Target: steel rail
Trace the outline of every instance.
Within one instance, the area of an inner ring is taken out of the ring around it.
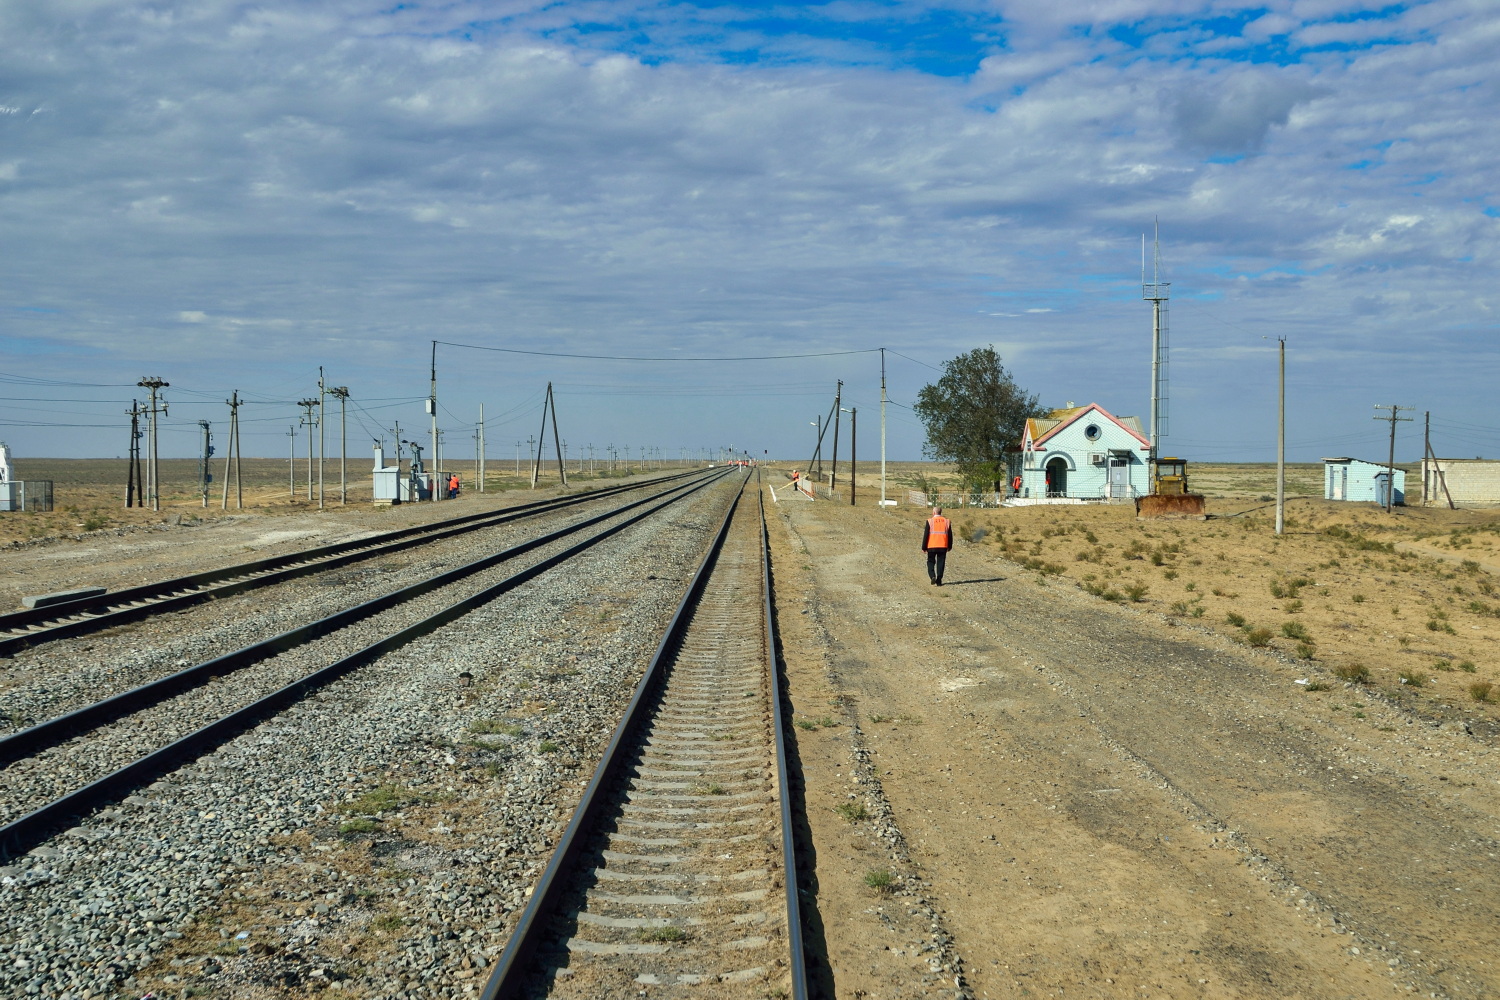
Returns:
[[[522,1000],[529,976],[548,934],[545,923],[565,889],[566,876],[585,847],[585,841],[610,803],[605,788],[615,780],[628,742],[646,721],[654,694],[664,680],[664,664],[680,644],[721,552],[746,485],[744,481],[670,622],[595,771],[515,927],[480,996],[480,1000]],[[788,832],[784,837],[784,877],[787,883],[789,960],[795,1000],[807,1000],[806,981],[799,910],[796,905],[796,869]],[[786,792],[785,755],[780,736],[781,713],[778,704],[775,714],[783,830],[791,831]],[[761,511],[762,545],[765,541],[763,509]],[[770,650],[771,669],[774,675],[774,645]],[[773,696],[779,697],[779,686],[772,684]],[[774,632],[767,631],[767,640],[774,642]]]
[[[583,552],[606,539],[722,479],[722,472],[656,496],[661,502],[599,532],[417,622],[253,702],[180,739],[39,808],[0,828],[0,861],[34,849],[73,819],[127,796],[194,759],[213,750],[361,666],[439,628]]]
[[[778,647],[773,600],[768,531],[765,518],[764,491],[757,488],[763,576],[763,597],[775,751],[782,832],[782,853],[788,933],[789,969],[791,977],[791,1000],[807,1000],[809,995],[800,907],[798,869],[789,784],[785,734],[787,730],[784,718],[781,677],[777,653]],[[757,469],[758,484],[761,475]]]
[[[15,633],[0,636],[0,658],[41,643],[84,634],[280,582],[317,573],[457,535],[631,491],[706,473],[695,470],[559,499],[552,498],[464,516],[215,569],[40,608],[0,613],[0,632]],[[16,632],[47,622],[55,623],[40,631]]]
[[[681,484],[529,540],[307,624],[184,669],[0,739],[0,768],[83,733],[202,685],[216,677],[226,675],[312,641],[398,605],[635,508],[693,486]]]

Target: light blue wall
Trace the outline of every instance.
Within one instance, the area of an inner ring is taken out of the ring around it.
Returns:
[[[1023,454],[1022,496],[1041,497],[1046,495],[1046,464],[1055,458],[1064,457],[1068,466],[1066,490],[1068,496],[1086,498],[1104,497],[1107,493],[1108,463],[1091,464],[1087,458],[1093,453],[1103,453],[1107,456],[1113,450],[1124,450],[1130,452],[1129,481],[1137,496],[1149,493],[1149,449],[1122,427],[1094,413],[1084,415],[1044,443],[1046,451]],[[1097,440],[1089,441],[1085,432],[1090,425],[1099,426],[1101,434]]]
[[[1347,469],[1347,483],[1343,500],[1350,501],[1376,502],[1380,499],[1376,484],[1377,476],[1384,477],[1387,473],[1387,467],[1359,460],[1351,460],[1346,462],[1325,462],[1325,499],[1336,499],[1336,486]],[[1395,469],[1396,488],[1395,503],[1405,504],[1405,470]]]

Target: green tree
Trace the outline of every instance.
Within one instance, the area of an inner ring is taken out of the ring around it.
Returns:
[[[953,462],[965,483],[972,487],[987,484],[998,492],[1007,476],[1006,451],[1019,445],[1027,418],[1044,415],[1037,395],[1028,395],[1003,367],[1000,356],[992,346],[974,349],[945,363],[943,377],[919,391],[914,410],[926,427],[925,455],[936,460]]]

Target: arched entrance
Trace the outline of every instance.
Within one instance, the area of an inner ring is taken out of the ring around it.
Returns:
[[[1067,463],[1065,459],[1058,457],[1048,461],[1045,467],[1047,478],[1047,492],[1048,496],[1058,497],[1067,496]]]

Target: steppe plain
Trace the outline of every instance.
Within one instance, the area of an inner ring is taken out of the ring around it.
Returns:
[[[1330,503],[1317,499],[1317,466],[1294,467],[1286,535],[1273,535],[1268,466],[1197,466],[1193,485],[1209,495],[1207,522],[1136,522],[1131,508],[1098,506],[952,510],[960,538],[943,589],[928,586],[918,545],[923,510],[907,503],[907,489],[947,478],[942,466],[893,462],[890,492],[902,505],[882,511],[873,466],[861,463],[857,505],[784,498],[769,507],[775,582],[809,840],[806,883],[823,996],[1360,997],[1403,994],[1477,998],[1496,994],[1500,788],[1494,773],[1500,624],[1500,512]],[[21,475],[57,481],[57,510],[51,515],[0,515],[0,600],[100,580],[119,585],[478,508],[474,492],[456,505],[372,510],[367,491],[324,511],[287,495],[286,463],[261,459],[249,512],[224,512],[193,497],[189,462],[161,512],[119,509],[123,464],[32,463]],[[200,545],[202,518],[237,518]],[[791,464],[766,469],[772,483],[784,483]]]

